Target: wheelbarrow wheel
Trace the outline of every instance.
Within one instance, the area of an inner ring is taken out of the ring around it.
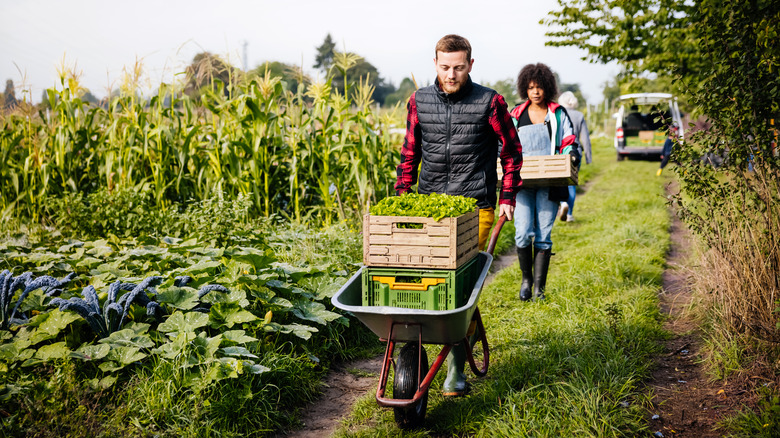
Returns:
[[[428,372],[428,360],[426,350],[420,348],[416,342],[409,342],[400,351],[395,370],[395,377],[393,383],[393,398],[398,399],[410,399],[414,397],[420,383]],[[427,390],[418,403],[411,406],[402,408],[394,408],[395,422],[403,429],[413,428],[421,425],[426,414],[428,395]],[[421,361],[417,361],[420,350],[422,351]],[[421,367],[418,371],[418,362]]]

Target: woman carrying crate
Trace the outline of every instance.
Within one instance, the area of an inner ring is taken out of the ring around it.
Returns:
[[[561,154],[571,154],[574,158],[574,166],[578,167],[581,158],[574,133],[573,126],[565,109],[553,101],[558,92],[554,74],[546,64],[539,63],[525,65],[519,73],[517,79],[518,96],[527,100],[510,111],[522,145],[524,156],[537,156]],[[555,187],[544,186],[521,188],[516,195],[516,205],[514,213],[514,221],[516,232],[515,238],[519,263],[522,274],[522,279],[519,297],[523,302],[533,298],[543,299],[552,246],[551,233],[558,210],[559,203],[568,200],[568,190],[566,186]]]

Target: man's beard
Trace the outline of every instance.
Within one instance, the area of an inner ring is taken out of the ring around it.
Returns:
[[[465,82],[457,82],[453,84],[451,84],[444,82],[439,82],[441,83],[441,87],[444,92],[448,94],[452,94],[457,92],[458,91],[463,87],[464,83]]]

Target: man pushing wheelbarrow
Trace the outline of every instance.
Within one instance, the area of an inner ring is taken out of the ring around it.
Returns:
[[[397,172],[396,192],[400,195],[409,191],[415,183],[420,194],[440,193],[475,198],[479,210],[479,249],[484,250],[495,216],[495,207],[499,204],[499,215],[512,220],[516,194],[521,184],[522,148],[504,98],[494,90],[471,82],[470,73],[474,62],[469,41],[461,36],[451,34],[443,37],[436,44],[434,61],[437,77],[433,85],[419,89],[412,94],[408,102],[407,129]],[[463,396],[468,390],[464,369],[467,353],[465,348],[452,348],[447,357],[448,372],[444,385],[444,396]],[[496,196],[498,179],[496,165],[499,149],[503,175],[500,196]]]

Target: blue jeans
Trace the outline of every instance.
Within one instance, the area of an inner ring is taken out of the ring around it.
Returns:
[[[571,185],[569,187],[568,185],[568,190],[569,194],[567,202],[568,208],[568,215],[571,216],[573,215],[574,206],[576,195],[576,187],[578,186]],[[580,166],[577,167],[578,171],[579,171],[581,165],[579,162]]]
[[[573,215],[573,212],[576,195],[576,186],[570,185],[572,186],[568,186],[568,192],[569,194],[567,202],[568,208],[568,214],[569,216]]]
[[[514,222],[516,230],[515,241],[517,247],[527,247],[533,243],[534,247],[540,249],[550,249],[552,245],[551,233],[558,209],[559,202],[549,201],[549,189],[545,187],[520,189],[516,196],[516,205],[514,213]]]

